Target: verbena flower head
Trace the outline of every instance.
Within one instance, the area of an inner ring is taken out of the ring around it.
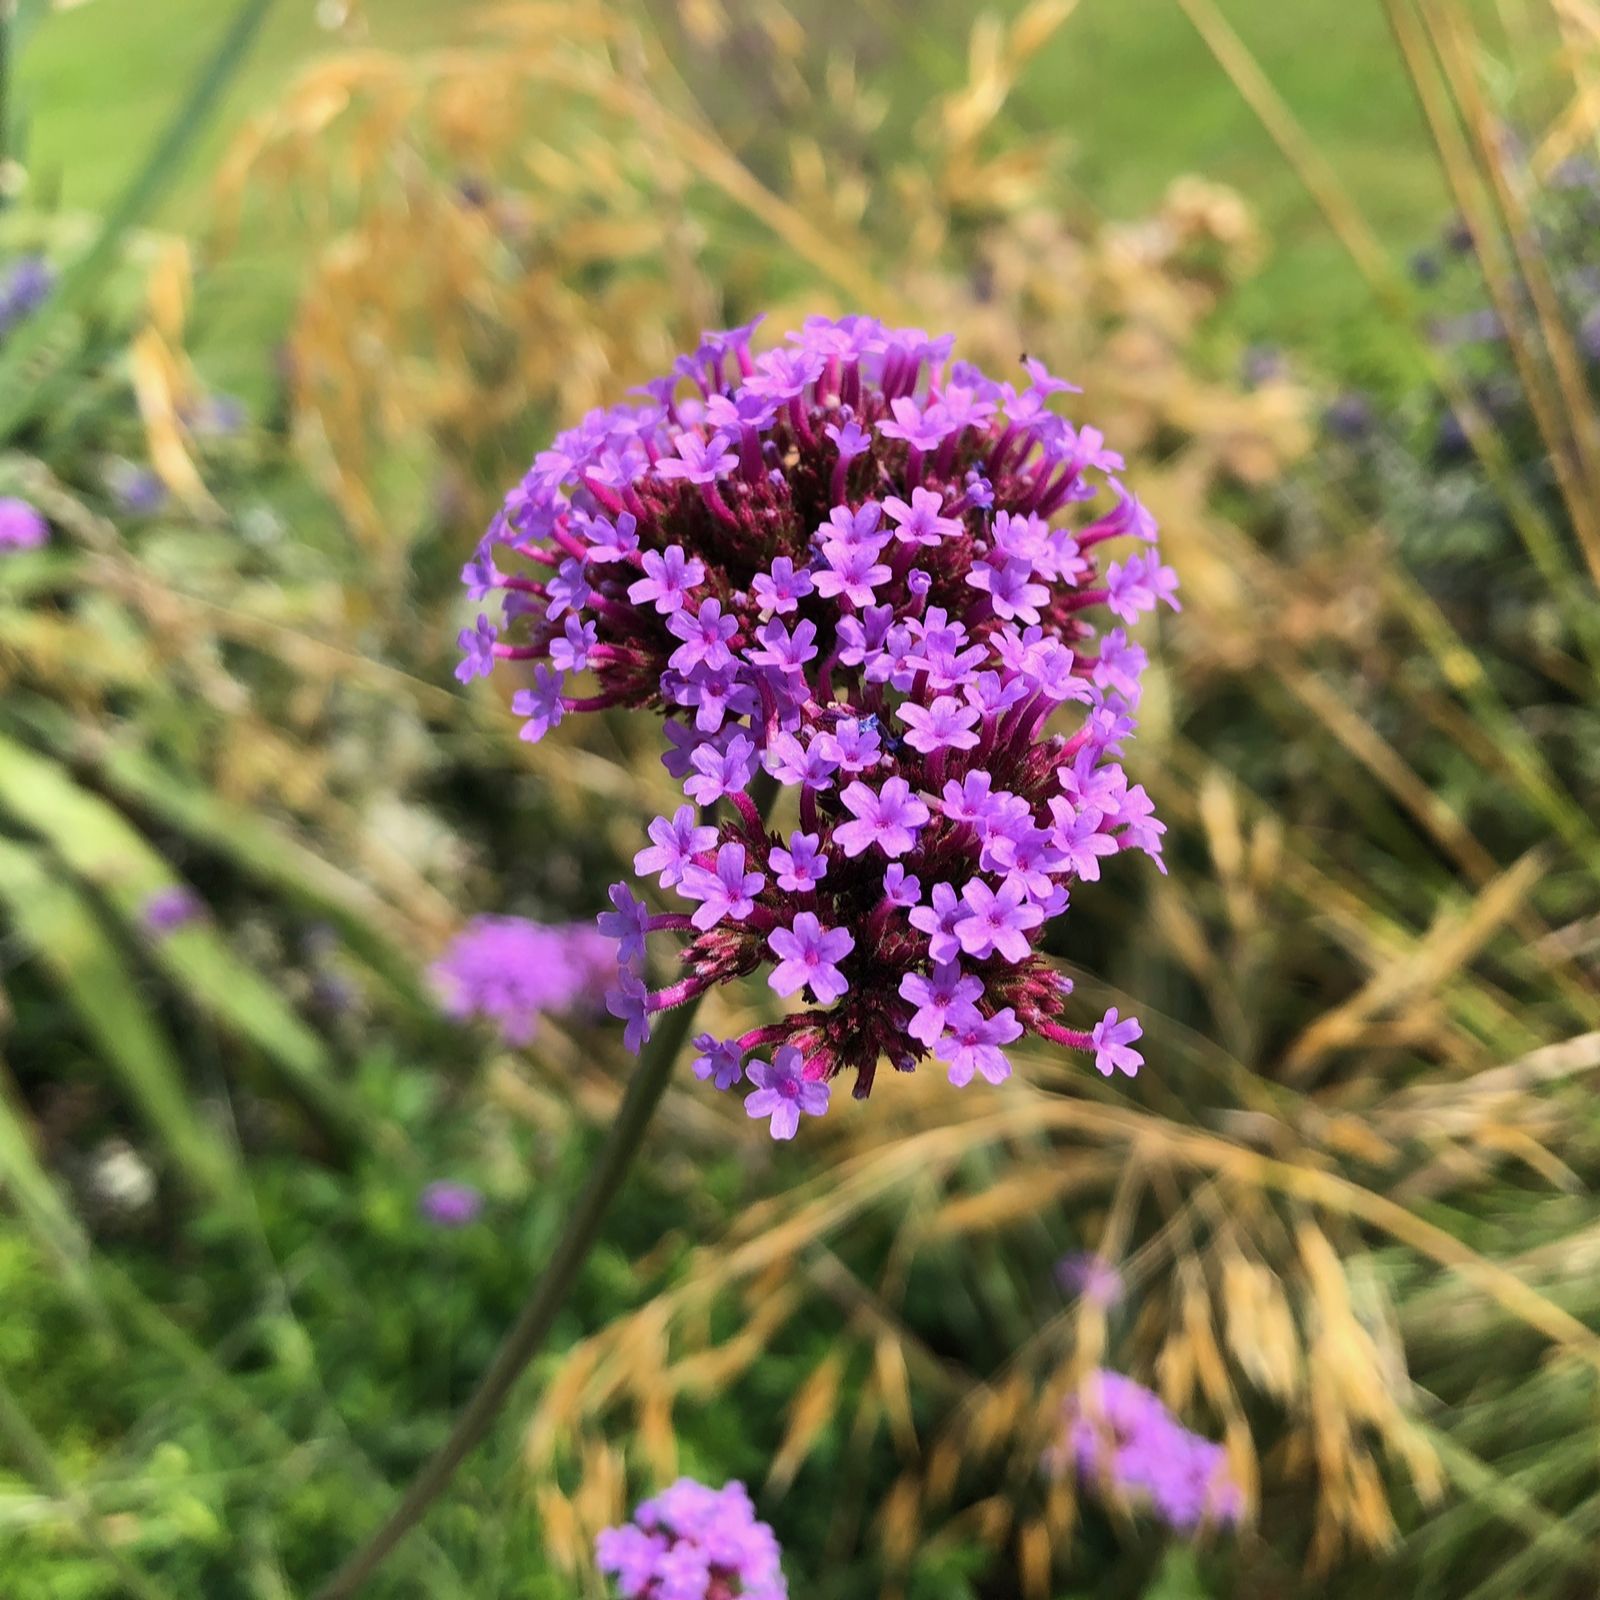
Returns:
[[[616,979],[616,947],[592,926],[549,926],[518,917],[484,915],[471,920],[430,972],[445,1011],[456,1018],[486,1018],[497,1024],[504,1040],[515,1046],[525,1045],[534,1037],[541,1014],[569,1009]]]
[[[205,905],[190,889],[181,885],[172,885],[153,892],[147,897],[140,908],[140,919],[146,931],[159,939],[205,917]]]
[[[665,764],[691,803],[652,824],[634,867],[684,904],[681,912],[633,915],[621,931],[634,972],[612,1000],[636,1049],[656,1012],[767,966],[769,987],[805,1006],[730,1043],[764,1107],[797,1052],[802,1080],[816,1084],[850,1068],[864,1097],[883,1058],[902,1071],[933,1055],[956,1084],[1007,1077],[1005,1046],[1028,1032],[1094,1054],[1102,1071],[1137,1071],[1137,1025],[1110,1015],[1096,1032],[1066,1026],[1066,989],[1039,951],[1077,881],[1097,881],[1106,857],[1134,848],[1159,859],[1162,825],[1117,761],[1133,731],[1146,652],[1128,640],[1128,625],[1163,601],[1176,609],[1175,577],[1154,552],[1155,522],[1118,478],[1124,463],[1092,426],[1075,427],[1051,407],[1068,385],[1031,360],[1012,383],[951,360],[952,339],[853,317],[810,320],[779,349],[754,354],[750,327],[711,335],[636,401],[592,413],[540,455],[494,520],[464,579],[473,597],[499,602],[463,633],[462,675],[532,670],[512,703],[535,740],[569,715],[625,705],[664,716]],[[664,930],[686,936],[681,975],[656,993],[643,984],[644,938]],[[787,793],[782,831],[769,832],[751,795],[763,773]]]
[[[781,1550],[769,1525],[755,1519],[753,1506],[743,1485],[733,1481],[717,1491],[684,1477],[657,1496],[640,1504],[631,1523],[602,1531],[596,1540],[596,1558],[601,1571],[614,1576],[622,1600],[784,1600],[789,1592],[780,1565]]]
[[[1181,1426],[1157,1395],[1123,1374],[1103,1369],[1093,1372],[1077,1395],[1066,1402],[1063,1445],[1046,1463],[1057,1471],[1071,1465],[1082,1480],[1148,1508],[1178,1531],[1189,1531],[1202,1524],[1235,1524],[1243,1514],[1243,1495],[1229,1473],[1225,1448]]]
[[[49,539],[49,526],[41,513],[27,501],[14,497],[0,497],[0,553],[42,547]]]

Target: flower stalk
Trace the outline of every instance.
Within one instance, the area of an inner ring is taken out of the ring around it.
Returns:
[[[698,993],[683,1004],[661,1014],[631,1076],[621,1104],[563,1234],[544,1271],[447,1438],[419,1470],[384,1523],[316,1594],[316,1600],[347,1600],[359,1591],[447,1488],[461,1464],[486,1436],[519,1378],[541,1349],[593,1246],[639,1150],[691,1028],[699,999]],[[770,779],[756,785],[755,803],[763,817],[769,812],[778,788]]]

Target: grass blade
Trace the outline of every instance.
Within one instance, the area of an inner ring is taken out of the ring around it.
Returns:
[[[242,64],[274,0],[243,0],[224,36],[144,166],[105,219],[92,243],[66,270],[54,292],[34,316],[13,332],[0,359],[0,439],[12,437],[35,414],[51,385],[26,382],[26,364],[42,349],[57,318],[87,303],[115,262],[123,236],[147,217],[176,176],[226,86]]]
[[[0,837],[0,904],[35,952],[56,977],[63,996],[118,1077],[126,1093],[174,1163],[197,1190],[218,1200],[229,1213],[239,1213],[242,1179],[223,1140],[198,1117],[171,1045],[149,1014],[120,953],[82,892],[55,872],[40,852]]]
[[[106,1321],[89,1274],[90,1244],[35,1148],[33,1136],[8,1084],[0,1083],[0,1182],[44,1253],[57,1264],[70,1294],[96,1322]]]
[[[341,1148],[357,1148],[365,1142],[361,1110],[334,1078],[331,1061],[321,1041],[256,971],[242,962],[207,924],[192,924],[149,944],[151,958],[194,1005],[255,1045],[278,1070],[283,1082]],[[171,884],[173,875],[166,862],[113,806],[76,784],[59,765],[19,744],[0,738],[0,810],[47,842],[73,871],[100,891],[129,928],[139,929],[142,907],[151,894]]]

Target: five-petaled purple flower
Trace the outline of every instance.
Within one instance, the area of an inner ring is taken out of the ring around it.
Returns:
[[[855,939],[847,929],[823,929],[814,913],[802,912],[796,915],[791,928],[777,928],[769,935],[768,944],[778,963],[769,977],[769,984],[778,995],[788,996],[807,986],[820,1003],[829,1003],[839,999],[850,986],[836,965],[854,948]]]
[[[746,1075],[757,1088],[745,1098],[745,1110],[750,1117],[770,1117],[770,1130],[773,1139],[786,1140],[793,1138],[798,1128],[801,1115],[820,1116],[826,1112],[831,1092],[826,1083],[809,1080],[803,1074],[800,1050],[786,1045],[777,1051],[771,1065],[758,1060],[747,1066]]]

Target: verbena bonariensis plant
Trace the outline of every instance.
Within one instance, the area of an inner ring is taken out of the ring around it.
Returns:
[[[1028,1032],[1093,1054],[1102,1073],[1137,1071],[1139,1023],[1110,1011],[1087,1031],[1066,1025],[1067,984],[1039,953],[1047,927],[1067,909],[1072,883],[1099,879],[1102,858],[1132,848],[1159,858],[1162,825],[1117,760],[1133,728],[1145,655],[1125,627],[1175,593],[1175,576],[1154,551],[1155,523],[1116,476],[1124,463],[1093,427],[1076,428],[1049,407],[1070,385],[1027,359],[1025,384],[998,382],[951,356],[952,339],[850,317],[810,320],[780,348],[753,355],[750,326],[712,335],[634,402],[594,412],[544,452],[507,499],[464,577],[474,597],[502,596],[502,620],[483,615],[461,636],[463,681],[507,661],[536,663],[512,704],[535,741],[572,713],[627,706],[664,713],[665,765],[698,807],[729,803],[720,824],[687,804],[654,822],[634,865],[693,909],[656,913],[619,882],[601,927],[620,940],[627,971],[609,1000],[637,1051],[657,1014],[770,963],[769,987],[812,1004],[727,1041],[700,1036],[694,1070],[723,1090],[749,1079],[748,1110],[782,1139],[827,1105],[827,1082],[849,1068],[857,1097],[869,1095],[880,1059],[908,1072],[932,1052],[956,1085],[1010,1074],[1003,1047]],[[642,978],[647,935],[661,930],[686,935],[680,975],[653,993]],[[751,792],[761,772],[794,795],[799,827],[772,834]],[[1081,708],[1070,731],[1050,731],[1067,704]]]
[[[700,995],[770,962],[769,986],[810,1005],[731,1040],[697,1039],[696,1073],[725,1089],[748,1078],[746,1109],[784,1139],[828,1105],[829,1080],[848,1068],[865,1097],[881,1057],[908,1071],[933,1051],[956,1084],[1010,1074],[1002,1047],[1028,1033],[1093,1053],[1102,1072],[1137,1071],[1139,1024],[1109,1011],[1087,1031],[1065,1025],[1066,985],[1038,952],[1045,927],[1066,910],[1073,880],[1096,881],[1103,858],[1132,847],[1159,857],[1162,826],[1116,760],[1132,731],[1145,655],[1123,628],[1173,594],[1176,578],[1153,551],[1154,522],[1116,477],[1124,463],[1093,427],[1076,428],[1049,408],[1071,386],[1028,359],[1022,388],[950,360],[953,339],[853,317],[810,320],[779,349],[753,354],[751,325],[711,335],[633,402],[593,412],[536,458],[463,573],[474,597],[500,596],[500,621],[483,614],[461,636],[464,683],[506,661],[531,664],[532,682],[512,697],[527,739],[541,739],[568,714],[630,706],[665,714],[666,765],[691,802],[656,820],[634,864],[694,908],[656,914],[620,883],[600,927],[619,940],[623,977],[608,999],[640,1061],[552,1260],[461,1418],[382,1526],[320,1593],[327,1600],[353,1595],[450,1481],[543,1341],[638,1147]],[[677,980],[652,993],[642,976],[648,935],[667,930],[689,938]],[[798,828],[771,834],[767,814],[778,793],[792,792]],[[1051,717],[1069,703],[1082,708],[1072,731],[1050,732]],[[1100,546],[1126,541],[1102,571]]]

